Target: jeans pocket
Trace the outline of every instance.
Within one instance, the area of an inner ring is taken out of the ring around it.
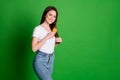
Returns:
[[[35,57],[35,62],[47,62],[47,54],[42,52],[38,52],[36,56]]]

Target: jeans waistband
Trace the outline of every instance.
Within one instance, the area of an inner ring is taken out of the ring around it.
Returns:
[[[53,55],[53,53],[48,53],[38,50],[37,53],[41,52],[48,55]]]

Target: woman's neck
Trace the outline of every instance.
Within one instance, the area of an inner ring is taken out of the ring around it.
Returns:
[[[49,26],[50,25],[46,22],[44,22],[41,24],[44,28],[48,28]]]
[[[49,24],[46,22],[44,22],[40,25],[48,31],[51,31]]]

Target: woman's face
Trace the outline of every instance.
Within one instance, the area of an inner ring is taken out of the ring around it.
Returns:
[[[56,18],[56,11],[52,10],[51,10],[46,14],[46,18],[45,21],[49,24],[53,24],[51,23],[55,22]]]

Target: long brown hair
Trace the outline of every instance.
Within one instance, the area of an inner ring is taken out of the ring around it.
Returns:
[[[46,7],[46,8],[43,13],[42,16],[40,24],[42,24],[45,20],[46,16],[49,11],[54,10],[56,13],[56,17],[55,21],[51,24],[50,23],[50,28],[52,32],[53,28],[57,28],[56,25],[58,16],[58,12],[56,8],[53,6],[50,6]],[[58,32],[56,32],[55,37],[59,37]]]

